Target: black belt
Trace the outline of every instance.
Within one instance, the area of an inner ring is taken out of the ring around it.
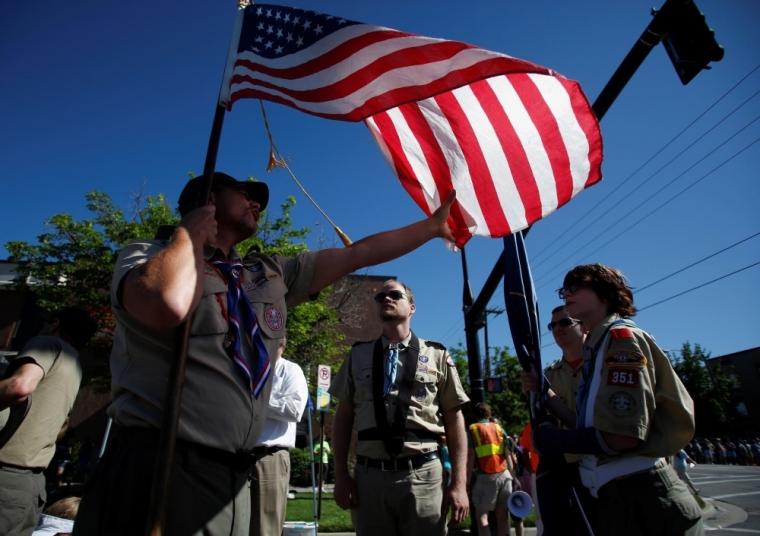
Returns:
[[[235,453],[219,449],[177,438],[176,443],[176,453],[181,455],[185,453],[192,452],[202,459],[223,465],[237,471],[247,471],[256,461],[257,457],[254,452],[239,452]],[[151,429],[139,427],[120,427],[118,431],[119,435],[130,443],[157,448],[161,432],[157,429]]]
[[[384,471],[400,471],[420,468],[428,462],[439,458],[439,451],[433,451],[426,453],[414,456],[383,460],[372,459],[357,454],[357,466],[363,465],[366,467],[378,468]]]
[[[278,446],[258,446],[253,448],[253,452],[259,459],[264,456],[275,453],[282,450],[288,450],[288,447]]]

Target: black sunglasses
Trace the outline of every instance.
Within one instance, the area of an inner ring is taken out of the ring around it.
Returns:
[[[557,289],[558,295],[560,300],[564,300],[566,292],[574,293],[578,291],[582,285],[579,281],[575,281]]]
[[[582,324],[582,321],[572,318],[566,317],[554,322],[549,322],[548,327],[549,331],[553,331],[554,328],[558,326],[563,327],[568,327],[572,326],[576,324]]]
[[[398,290],[391,290],[389,293],[381,292],[374,296],[374,300],[379,304],[383,303],[386,297],[390,297],[392,300],[396,301],[402,298],[405,298],[406,296],[402,291]]]

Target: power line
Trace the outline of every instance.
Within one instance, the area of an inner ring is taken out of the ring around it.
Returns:
[[[640,312],[688,293],[726,278],[746,270],[755,266],[760,265],[760,261],[752,264],[745,267],[702,284],[664,299],[639,309],[638,308],[638,312]]]
[[[727,96],[750,76],[760,67],[759,64],[754,68],[738,82],[711,105],[659,150],[624,180],[605,197],[601,200],[600,204],[607,200],[607,199],[634,176],[650,162],[669,146],[685,132]],[[535,261],[539,257],[573,228],[586,218],[590,213],[587,213],[575,222],[568,227],[568,228],[537,254],[533,257]]]
[[[711,132],[735,113],[752,99],[760,93],[760,89],[743,102],[728,114],[721,119],[685,148],[642,182],[637,188],[641,188],[662,171],[700,141]],[[572,243],[572,241],[582,234],[605,216],[611,212],[619,205],[627,199],[624,197],[619,200],[580,231],[571,239],[567,241],[554,252],[557,253]],[[619,186],[597,204],[601,206],[623,183]],[[535,265],[536,269],[538,267],[549,259],[548,257]],[[738,132],[722,144],[718,148],[738,134]],[[568,228],[561,236],[564,236],[569,230]],[[717,148],[707,155],[708,156],[717,150]],[[588,212],[584,217],[584,218],[592,213]],[[580,222],[579,220],[576,224]]]
[[[760,140],[759,137],[752,142],[698,179],[652,211],[647,214],[621,232],[616,233],[616,236],[606,242],[591,252],[585,255],[586,258],[595,253],[610,243],[616,238],[623,234],[646,219],[700,182],[705,178],[735,158]],[[676,177],[629,212],[592,239],[586,244],[589,244],[599,238],[610,230],[615,228],[615,225],[627,217],[640,208],[669,186],[712,154],[738,134],[760,118],[760,115],[752,121],[697,162]],[[549,275],[555,269],[571,258],[577,251],[557,263],[538,280],[542,279]],[[544,288],[546,283],[538,288]]]
[[[738,245],[747,241],[759,235],[760,235],[760,231],[725,248],[687,266],[662,278],[639,289],[635,289],[635,293],[639,293],[646,289],[651,287],[667,279],[703,262]]]

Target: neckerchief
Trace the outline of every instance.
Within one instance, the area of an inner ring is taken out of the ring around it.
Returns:
[[[251,303],[242,288],[241,282],[243,265],[241,260],[237,258],[230,263],[218,249],[208,261],[226,276],[228,288],[227,296],[229,332],[234,341],[231,347],[233,360],[245,374],[249,381],[251,391],[256,399],[257,399],[271,372],[271,365],[266,348],[260,333],[257,319]],[[238,316],[238,304],[242,304],[244,332],[249,335],[253,349],[255,363],[250,363],[243,354],[241,350],[240,320]]]

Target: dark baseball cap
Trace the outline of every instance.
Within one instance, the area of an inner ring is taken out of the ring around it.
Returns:
[[[258,202],[262,211],[266,208],[269,198],[269,192],[268,187],[264,182],[240,181],[222,172],[214,172],[211,191],[218,191],[226,188],[235,187],[244,187],[247,191],[250,197]],[[185,186],[180,195],[178,204],[179,212],[183,216],[197,207],[198,197],[201,186],[202,176],[191,179]]]

